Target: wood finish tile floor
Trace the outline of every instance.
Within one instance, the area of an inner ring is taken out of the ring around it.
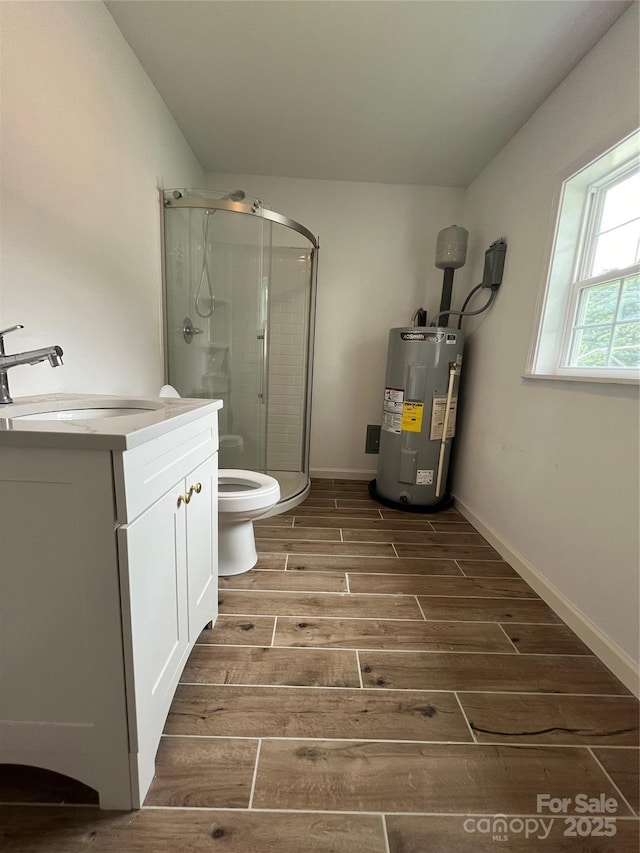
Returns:
[[[253,572],[220,581],[220,615],[213,631],[204,631],[186,666],[171,709],[157,758],[155,779],[142,811],[124,814],[97,811],[95,794],[83,785],[42,770],[0,766],[0,850],[7,853],[41,853],[223,851],[227,853],[464,853],[501,850],[635,853],[639,848],[638,703],[631,694],[454,508],[434,516],[409,516],[370,501],[364,482],[314,481],[310,497],[294,511],[255,524],[260,560]],[[578,814],[575,796],[615,798],[615,823],[607,827],[598,816]],[[537,794],[568,799],[567,814],[537,813]]]

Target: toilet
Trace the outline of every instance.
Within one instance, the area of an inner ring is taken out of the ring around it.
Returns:
[[[218,510],[219,537],[218,564],[218,575],[229,576],[245,572],[253,568],[258,560],[255,545],[253,521],[263,516],[276,505],[280,498],[280,487],[278,481],[266,474],[238,469],[221,469],[219,473]]]
[[[220,469],[218,475],[218,576],[228,576],[240,574],[253,568],[257,562],[253,524],[254,520],[267,514],[280,501],[280,487],[277,479],[265,474],[235,468],[237,469]],[[178,392],[171,385],[164,385],[160,391],[160,397],[179,397]],[[229,436],[234,439],[239,437]]]

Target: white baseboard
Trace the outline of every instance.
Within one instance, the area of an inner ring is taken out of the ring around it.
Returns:
[[[334,479],[357,480],[368,481],[376,477],[377,470],[331,469],[311,469],[310,473],[311,479],[316,478]]]
[[[640,673],[638,665],[622,648],[609,637],[587,616],[581,611],[553,584],[518,552],[510,546],[508,542],[469,507],[454,495],[456,506],[460,511],[514,569],[564,621],[593,652],[635,696],[640,696]]]

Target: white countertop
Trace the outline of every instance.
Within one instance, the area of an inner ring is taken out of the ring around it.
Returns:
[[[43,447],[115,450],[125,450],[142,444],[187,423],[220,410],[223,404],[221,400],[213,399],[139,397],[76,394],[53,394],[16,398],[13,403],[0,406],[0,447]],[[85,420],[76,410],[117,409],[134,408],[131,414],[107,417],[88,416]],[[40,415],[51,412],[51,420],[43,419],[32,420],[23,418],[30,415]],[[74,415],[64,415],[70,411],[76,411]]]

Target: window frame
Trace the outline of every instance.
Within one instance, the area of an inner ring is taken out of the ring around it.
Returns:
[[[612,329],[610,351],[616,327],[620,324],[634,322],[630,320],[619,320],[619,312],[623,288],[625,280],[640,274],[640,264],[635,264],[622,269],[612,270],[595,277],[571,282],[569,301],[562,338],[558,368],[559,375],[566,371],[570,371],[569,376],[579,371],[586,371],[586,374],[598,371],[606,371],[612,373],[631,374],[639,368],[605,367],[589,367],[583,368],[570,364],[575,329],[590,327],[586,324],[577,324],[578,312],[581,296],[583,292],[604,284],[618,282],[619,286],[615,315],[613,321],[602,325]]]
[[[606,192],[635,172],[640,172],[640,128],[616,137],[614,142],[598,148],[559,176],[555,196],[542,285],[533,330],[525,378],[538,378],[640,384],[640,369],[632,367],[578,367],[569,365],[580,295],[587,289],[610,281],[616,282],[640,272],[640,264],[636,263],[622,269],[608,271],[598,276],[584,277],[594,259]],[[613,324],[611,341],[618,321],[618,311],[622,290],[621,286]],[[572,251],[568,258],[566,230],[576,233],[570,239]],[[616,161],[616,153],[625,152]],[[571,201],[567,201],[567,194],[571,192]]]
[[[640,153],[627,159],[624,163],[607,173],[601,180],[592,182],[588,189],[589,196],[585,204],[583,233],[576,254],[576,266],[573,285],[580,279],[584,281],[598,276],[592,276],[588,273],[594,261],[598,237],[604,232],[597,229],[602,219],[606,193],[625,180],[633,174],[640,174]],[[617,228],[629,223],[620,223]],[[629,267],[638,266],[636,262]],[[606,275],[614,271],[609,271]]]

